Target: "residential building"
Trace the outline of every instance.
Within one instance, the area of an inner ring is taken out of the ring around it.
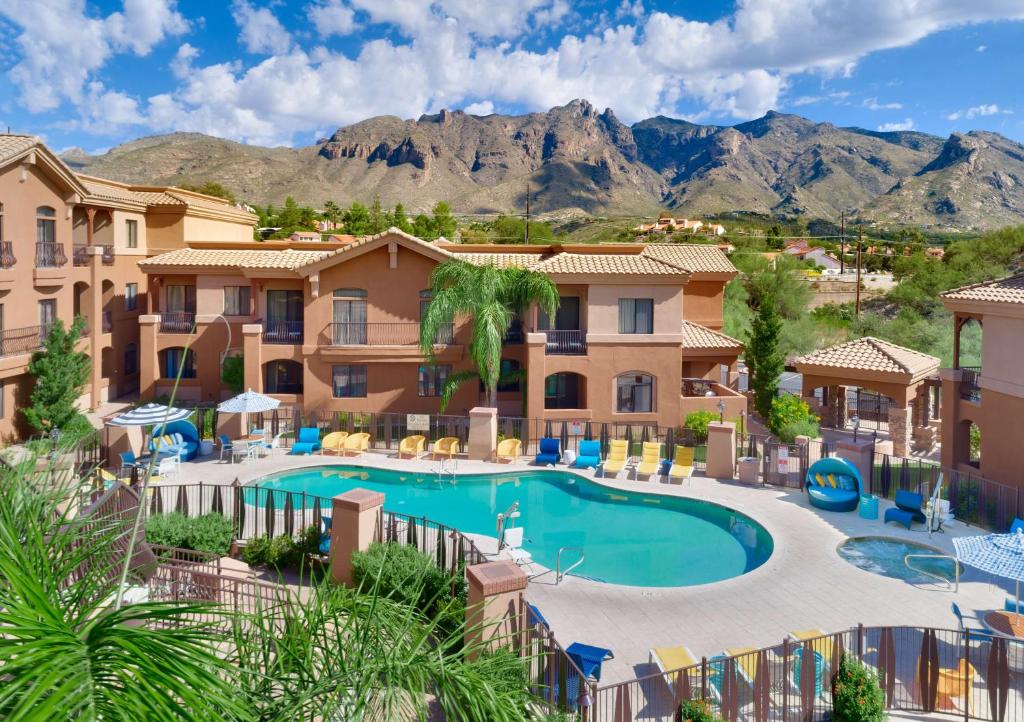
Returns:
[[[130,185],[76,174],[34,136],[4,134],[0,136],[0,438],[10,440],[28,432],[17,408],[27,405],[34,381],[25,372],[32,353],[39,348],[54,319],[70,324],[76,315],[84,316],[88,328],[80,346],[93,360],[91,376],[81,403],[84,409],[136,390],[139,384],[139,314],[146,310],[148,288],[146,275],[136,265],[141,258],[185,246],[186,240],[236,241],[251,237],[255,217],[221,200],[175,188]]]
[[[550,419],[645,422],[677,426],[692,409],[717,411],[722,400],[726,418],[738,418],[746,407],[746,398],[726,387],[742,347],[722,332],[724,287],[737,271],[714,245],[674,244],[629,244],[544,246],[478,245],[426,242],[392,228],[388,232],[346,243],[201,243],[143,260],[140,265],[150,279],[152,313],[141,317],[142,397],[166,393],[184,356],[186,375],[178,389],[184,399],[217,401],[227,394],[218,374],[224,353],[243,353],[246,385],[308,410],[437,413],[444,382],[454,373],[474,369],[468,351],[472,331],[466,318],[439,333],[430,358],[419,349],[419,322],[430,297],[430,274],[438,264],[457,258],[473,264],[526,267],[548,274],[558,286],[562,301],[554,319],[533,307],[507,331],[501,368],[525,372],[525,377],[499,386],[500,413]],[[448,410],[458,415],[481,403],[482,389],[476,381],[462,385]],[[178,325],[175,314],[183,299],[194,299],[196,334],[189,352],[184,351],[188,328]]]
[[[810,261],[826,269],[839,269],[841,265],[840,261],[835,258],[824,249],[820,247],[810,246],[805,240],[800,239],[787,242],[783,250],[784,254],[793,256],[802,260]]]
[[[1024,385],[1021,381],[1021,359],[1024,355],[1024,274],[950,290],[942,295],[943,304],[953,313],[954,333],[953,368],[942,370],[942,462],[945,467],[974,473],[997,482],[1018,487],[1024,486],[1024,473],[1021,466],[1021,446],[1020,419],[1024,418]],[[980,364],[967,356],[965,331],[971,327],[981,334]]]

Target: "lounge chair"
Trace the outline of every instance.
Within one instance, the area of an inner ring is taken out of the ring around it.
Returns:
[[[442,457],[453,458],[459,452],[460,444],[458,437],[442,437],[434,442],[431,452],[431,458],[436,459],[440,456]]]
[[[505,461],[512,463],[518,460],[521,453],[522,443],[519,439],[513,438],[507,438],[498,443],[496,451],[496,459],[498,462]]]
[[[370,434],[365,432],[359,432],[348,436],[343,443],[343,450],[342,452],[344,456],[359,456],[369,448],[370,442]]]
[[[902,524],[909,530],[915,521],[925,523],[927,519],[923,511],[924,499],[920,493],[898,490],[895,497],[895,506],[886,510],[884,516],[884,523],[892,521]]]
[[[637,481],[642,474],[649,478],[657,474],[661,461],[661,444],[657,442],[644,442],[642,446],[642,454],[635,471],[635,478]]]
[[[600,442],[595,440],[584,440],[579,443],[578,453],[573,464],[573,468],[595,468],[601,465],[600,450]]]
[[[535,457],[534,463],[537,465],[554,465],[561,461],[561,445],[559,439],[550,437],[540,438],[538,452]]]
[[[789,637],[793,642],[801,643],[807,640],[813,640],[812,645],[815,651],[821,653],[826,664],[831,664],[833,649],[833,638],[820,629],[808,629],[790,632]]]
[[[856,510],[860,496],[860,491],[863,485],[860,473],[856,467],[848,461],[839,457],[825,457],[815,462],[808,469],[804,483],[810,504],[814,507],[828,511],[841,512],[850,512]]]
[[[520,566],[524,565],[529,566],[532,562],[532,555],[523,548],[524,534],[524,527],[511,527],[504,529],[502,536],[502,543],[503,549],[507,551],[510,559]]]
[[[426,443],[426,438],[422,435],[412,435],[404,438],[400,441],[398,452],[398,458],[416,458],[424,452]]]
[[[268,454],[272,455],[274,451],[282,448],[282,440],[285,432],[280,432],[273,437],[273,438],[270,442],[262,441],[262,447]]]
[[[609,649],[589,645],[574,641],[565,651],[580,670],[585,678],[592,678],[596,681],[600,681],[602,662],[614,659],[613,652]]]
[[[319,429],[315,427],[304,427],[299,429],[296,441],[293,443],[290,454],[294,455],[305,454],[311,454],[322,449],[319,434]]]
[[[694,460],[694,447],[676,446],[673,462],[669,470],[668,476],[670,483],[682,483],[690,478],[693,472]]]
[[[675,684],[677,680],[676,670],[693,667],[699,664],[700,660],[694,656],[689,647],[681,646],[650,648],[649,653],[649,662],[657,667],[658,671],[662,673],[665,682],[674,700],[676,697]],[[687,669],[691,690],[696,686],[699,690],[701,669]]]
[[[344,449],[344,442],[349,436],[349,432],[339,431],[329,433],[321,440],[321,452],[324,454],[342,454]]]
[[[186,420],[179,420],[163,425],[158,425],[154,428],[150,444],[150,451],[154,453],[172,453],[178,456],[184,461],[191,461],[198,455],[200,443],[198,430],[194,424]]]
[[[620,439],[610,440],[609,450],[608,454],[601,466],[601,476],[606,477],[617,478],[618,474],[624,469],[628,461],[628,441]]]

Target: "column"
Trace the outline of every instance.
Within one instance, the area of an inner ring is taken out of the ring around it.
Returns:
[[[95,213],[95,209],[87,209],[88,218],[87,233],[89,246],[85,250],[89,268],[90,278],[89,292],[87,297],[89,309],[89,345],[91,361],[91,381],[90,404],[93,409],[101,404],[102,358],[103,295],[101,269],[103,248],[92,245],[92,217]]]
[[[492,649],[519,642],[516,637],[522,634],[525,626],[525,605],[524,592],[529,582],[525,572],[512,561],[496,561],[466,567],[468,586],[466,617],[465,647],[470,650],[469,659],[475,659],[483,644]]]
[[[349,586],[353,585],[352,568],[352,553],[359,551],[366,551],[377,536],[377,527],[385,497],[383,493],[357,488],[334,497],[332,501],[332,519],[329,566],[332,582]]]
[[[493,461],[495,458],[498,426],[497,409],[490,407],[475,407],[469,410],[469,418],[470,424],[469,428],[467,457],[472,460]]]
[[[734,422],[710,422],[708,430],[707,457],[705,473],[707,477],[721,479],[733,479],[736,466],[736,426]]]
[[[140,329],[139,352],[140,399],[152,398],[155,394],[156,383],[159,377],[159,369],[157,349],[157,334],[159,330],[160,318],[159,314],[148,314],[139,316]]]
[[[836,446],[837,456],[847,460],[857,468],[861,475],[863,486],[861,490],[865,494],[872,490],[874,442],[871,438],[866,440],[861,438],[856,441],[851,439],[837,441]]]
[[[909,440],[911,424],[911,409],[907,406],[895,403],[889,406],[888,420],[889,426],[889,436],[893,444],[893,452],[895,456],[903,457],[909,455]]]
[[[260,392],[263,388],[262,363],[261,355],[262,345],[262,324],[246,324],[242,325],[243,343],[244,369],[244,388]]]

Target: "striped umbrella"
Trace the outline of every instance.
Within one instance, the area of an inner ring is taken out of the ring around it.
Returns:
[[[109,425],[122,427],[149,426],[187,419],[193,412],[192,410],[176,408],[154,403],[149,403],[117,416],[106,423]]]
[[[279,400],[249,389],[245,392],[219,404],[217,410],[223,413],[260,413],[277,409],[280,404]]]
[[[1016,581],[1017,610],[1020,603],[1020,583],[1024,578],[1024,531],[1018,530],[1007,534],[994,534],[957,538],[953,539],[957,560],[965,564],[994,575]]]

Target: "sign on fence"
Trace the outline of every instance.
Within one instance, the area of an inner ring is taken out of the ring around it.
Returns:
[[[784,475],[788,474],[790,470],[789,467],[789,450],[787,446],[779,446],[777,450],[777,473]]]
[[[583,434],[583,423],[580,421],[572,421],[569,423],[569,427],[568,434],[575,436],[579,436]]]
[[[407,422],[406,426],[408,431],[430,431],[430,414],[407,414]]]

